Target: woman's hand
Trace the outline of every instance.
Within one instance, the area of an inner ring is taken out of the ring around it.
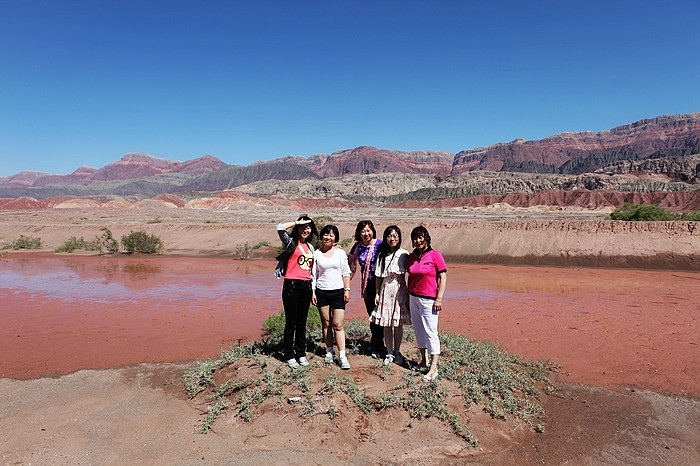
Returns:
[[[312,291],[312,296],[311,301],[313,305],[316,305],[317,303],[317,298],[314,291],[313,293]]]
[[[440,299],[436,299],[434,303],[433,310],[433,311],[437,313],[441,311],[442,309],[442,300]]]
[[[350,298],[350,291],[349,289],[345,289],[344,292],[344,300],[346,303],[349,302]]]

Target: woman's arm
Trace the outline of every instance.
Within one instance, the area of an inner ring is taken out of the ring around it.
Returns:
[[[439,312],[442,308],[442,298],[445,291],[447,278],[446,277],[446,271],[441,271],[437,276],[438,287],[437,296],[434,305],[434,311]]]
[[[379,305],[381,286],[383,281],[383,277],[376,276],[376,290],[375,301],[375,305]]]

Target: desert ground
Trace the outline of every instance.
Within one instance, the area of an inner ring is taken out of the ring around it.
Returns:
[[[0,446],[3,464],[458,464],[700,464],[700,349],[699,230],[694,222],[620,223],[605,221],[606,212],[577,210],[489,208],[397,211],[328,209],[308,212],[314,217],[324,215],[338,225],[343,238],[350,237],[356,221],[371,217],[379,228],[395,222],[405,231],[422,222],[431,231],[434,246],[444,252],[449,262],[561,267],[562,273],[581,267],[580,279],[600,268],[621,279],[633,276],[635,270],[651,268],[683,277],[686,290],[634,290],[630,297],[643,317],[633,323],[623,316],[601,320],[595,309],[625,310],[627,298],[608,301],[592,292],[573,296],[589,307],[579,329],[571,322],[543,319],[529,323],[530,342],[523,340],[515,318],[494,323],[483,309],[475,309],[469,337],[496,341],[511,351],[565,363],[554,376],[559,390],[540,399],[546,413],[546,431],[537,433],[513,419],[495,420],[476,407],[465,408],[471,430],[480,438],[479,448],[465,448],[463,442],[436,420],[423,420],[409,428],[405,413],[390,411],[372,420],[339,398],[337,419],[316,415],[302,422],[291,405],[262,405],[261,414],[246,424],[233,413],[223,414],[208,435],[196,433],[202,418],[202,399],[188,400],[179,377],[192,364],[180,358],[121,362],[116,358],[104,367],[84,359],[57,372],[43,373],[38,362],[22,367],[5,362],[0,388],[4,402],[0,408]],[[152,208],[132,209],[50,209],[3,212],[0,222],[0,245],[9,243],[20,235],[42,237],[43,249],[36,252],[9,252],[0,265],[19,254],[49,255],[70,236],[93,238],[106,226],[118,237],[134,230],[143,230],[163,238],[168,259],[206,260],[234,258],[239,244],[271,243],[255,250],[253,259],[268,265],[277,245],[274,224],[295,218],[300,212],[271,209],[227,211]],[[620,370],[634,366],[632,378],[617,378],[596,367],[587,367],[572,348],[558,341],[538,345],[550,332],[586,330],[604,328],[581,340],[581,353],[603,347],[596,364]],[[377,377],[377,365],[368,355],[353,358],[352,378],[380,391],[392,383]],[[671,299],[679,315],[664,316],[664,299]],[[5,361],[16,336],[4,331]],[[500,311],[513,316],[519,309],[504,299]],[[458,330],[466,328],[446,317],[442,326]],[[197,322],[187,322],[187,331],[198,332]],[[319,368],[313,377],[321,377],[332,368]],[[1,289],[8,304],[12,291]],[[406,354],[416,350],[407,343]],[[634,336],[649,335],[648,342]]]

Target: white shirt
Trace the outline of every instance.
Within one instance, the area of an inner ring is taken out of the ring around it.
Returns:
[[[386,277],[390,274],[405,274],[407,270],[407,266],[409,254],[407,250],[400,248],[393,253],[387,255],[383,263],[381,258],[377,256],[375,268],[375,277]]]
[[[332,256],[328,258],[324,256],[320,249],[314,250],[314,258],[312,270],[312,277],[315,281],[315,288],[323,290],[335,290],[344,288],[343,277],[351,275],[346,252],[342,249],[334,247]]]

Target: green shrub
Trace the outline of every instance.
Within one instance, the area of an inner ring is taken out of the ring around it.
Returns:
[[[680,217],[681,220],[690,221],[700,221],[700,209],[697,209],[692,212],[690,212],[682,213]]]
[[[610,219],[615,220],[640,221],[666,221],[678,219],[678,216],[658,206],[639,204],[632,204],[626,203],[619,207],[610,215]]]
[[[131,231],[129,234],[121,238],[121,243],[125,251],[128,253],[156,254],[161,252],[163,247],[162,240],[154,235],[150,235],[142,231]]]
[[[36,237],[31,237],[20,235],[18,239],[3,247],[2,249],[12,249],[16,250],[23,249],[40,249],[42,245],[41,239]]]
[[[235,253],[239,259],[246,260],[251,258],[253,251],[260,248],[264,246],[268,246],[270,242],[263,241],[251,246],[247,242],[242,245],[237,245],[235,249]]]
[[[283,335],[285,322],[285,313],[283,309],[280,313],[271,316],[262,323],[263,329],[271,336],[277,337]],[[310,306],[306,327],[308,331],[315,334],[317,331],[320,336],[321,324],[320,315],[316,306]]]
[[[83,237],[77,238],[73,236],[68,239],[64,244],[55,249],[55,252],[60,253],[72,253],[75,249],[94,250],[94,243],[92,245],[84,240]]]
[[[106,228],[102,228],[103,234],[95,237],[94,241],[85,241],[83,237],[78,238],[74,237],[69,238],[64,244],[55,249],[55,252],[60,253],[71,253],[76,249],[81,249],[89,251],[98,251],[99,255],[104,253],[113,254],[118,252],[119,246],[116,240],[114,239],[110,230]]]
[[[108,254],[116,254],[119,250],[119,243],[113,237],[112,232],[107,228],[105,227],[100,230],[104,233],[100,236],[96,237],[95,242],[96,250],[101,254],[107,253]]]

